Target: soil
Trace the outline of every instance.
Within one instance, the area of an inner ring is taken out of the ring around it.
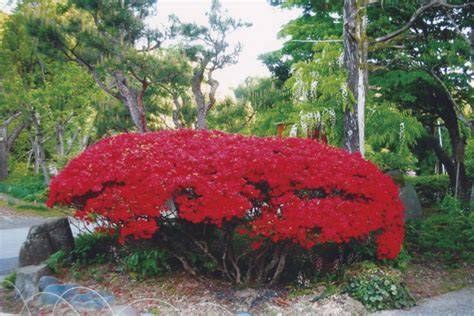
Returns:
[[[113,265],[97,265],[73,271],[66,271],[58,278],[65,283],[72,283],[96,290],[105,290],[115,296],[115,304],[123,308],[130,303],[137,313],[155,313],[169,315],[230,315],[240,312],[249,312],[253,314],[289,315],[329,313],[335,315],[364,315],[368,313],[360,303],[343,294],[335,295],[329,298],[314,302],[313,298],[324,292],[324,286],[317,286],[299,293],[290,287],[260,288],[240,288],[230,283],[213,279],[196,279],[183,272],[175,273],[140,281],[132,274],[116,271]],[[412,263],[403,274],[405,282],[416,300],[420,300],[462,288],[474,286],[474,267],[470,266],[448,269],[438,264]],[[23,305],[14,299],[13,291],[0,290],[0,311],[14,313],[19,313]],[[48,315],[52,312],[52,306],[35,307],[34,303],[30,305],[34,315],[42,313]],[[67,314],[69,307],[63,303],[56,311],[60,314]],[[86,315],[102,315],[111,314],[106,309],[99,312],[87,312]]]
[[[403,274],[404,280],[411,293],[417,301],[422,299],[440,295],[452,291],[458,290],[467,287],[474,287],[474,265],[465,265],[457,268],[447,267],[445,265],[435,262],[430,263],[422,262],[412,262]]]

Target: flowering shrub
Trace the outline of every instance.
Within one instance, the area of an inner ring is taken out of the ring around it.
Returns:
[[[102,140],[71,161],[51,183],[48,207],[55,204],[72,205],[77,208],[76,216],[85,220],[101,222],[103,230],[118,233],[122,241],[128,238],[155,238],[157,242],[166,244],[187,269],[190,265],[183,254],[189,249],[169,241],[173,231],[180,231],[176,238],[181,239],[188,238],[209,260],[218,262],[223,274],[240,282],[243,276],[237,267],[253,270],[252,260],[261,260],[263,255],[268,256],[267,267],[254,275],[266,279],[271,270],[275,279],[284,267],[286,255],[293,244],[309,249],[318,244],[331,243],[344,243],[365,238],[372,234],[376,234],[377,254],[380,259],[392,259],[397,257],[404,237],[403,208],[398,196],[398,187],[372,163],[342,150],[309,139],[293,138],[260,138],[205,131],[181,130],[138,134],[124,134]],[[249,243],[246,251],[231,250],[237,240]],[[212,248],[206,244],[211,241],[220,245]]]

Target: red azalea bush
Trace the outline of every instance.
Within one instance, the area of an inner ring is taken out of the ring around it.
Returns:
[[[124,134],[104,139],[89,148],[69,163],[51,183],[48,207],[57,203],[77,207],[76,217],[102,223],[105,229],[118,233],[121,239],[154,239],[172,252],[188,271],[194,272],[186,255],[191,243],[226,276],[238,282],[258,278],[277,277],[285,265],[285,258],[293,245],[309,249],[318,244],[333,243],[340,244],[375,236],[379,259],[392,259],[398,256],[404,237],[403,208],[399,198],[397,186],[373,164],[357,155],[309,139],[293,138],[260,138],[205,131],[181,130],[136,134]],[[255,268],[261,258],[266,258],[265,265]],[[185,238],[189,241],[188,245],[180,244]],[[240,235],[246,239],[237,244]],[[248,272],[246,280],[244,270]]]

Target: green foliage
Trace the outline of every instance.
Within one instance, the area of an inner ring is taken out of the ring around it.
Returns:
[[[467,139],[467,143],[465,149],[465,160],[466,172],[471,181],[474,181],[474,138]]]
[[[415,169],[417,160],[410,149],[416,144],[416,140],[425,132],[422,124],[408,111],[396,109],[392,104],[381,104],[369,106],[367,112],[366,134],[367,154],[367,158],[373,161],[381,170],[390,170],[397,169],[403,171]]]
[[[52,254],[47,260],[47,265],[55,274],[59,274],[64,267],[65,267],[68,262],[68,257],[66,253],[64,251],[60,250]]]
[[[388,267],[382,267],[370,262],[363,262],[353,266],[346,275],[347,280],[347,284],[345,289],[349,295],[362,302],[367,309],[371,311],[396,308],[397,309],[413,306],[415,302],[404,285],[402,281],[400,273]]]
[[[82,233],[75,238],[75,247],[72,253],[72,259],[79,263],[83,264],[104,263],[112,259],[114,255],[113,250],[116,244],[116,240],[108,235],[95,232],[93,233]]]
[[[294,107],[291,101],[291,90],[278,85],[276,80],[269,78],[254,78],[248,77],[245,82],[237,87],[234,92],[238,103],[250,109],[254,113],[254,119],[251,120],[249,128],[251,134],[262,136],[273,136],[277,134],[277,127],[275,123],[281,122],[292,123],[293,116],[297,116],[298,112]],[[289,133],[287,129],[285,134]]]
[[[7,275],[2,282],[2,287],[5,289],[9,290],[13,290],[16,280],[16,271],[14,271]]]
[[[44,204],[40,204],[24,203],[25,204],[20,204],[16,206],[17,209],[26,210],[32,210],[40,212],[47,212],[51,210],[46,206]]]
[[[219,130],[231,133],[244,133],[249,122],[252,118],[252,113],[250,113],[250,109],[244,103],[240,102],[236,103],[230,98],[225,98],[222,102],[218,102],[211,110],[208,116],[208,120],[209,128],[214,130]]]
[[[416,191],[417,195],[420,200],[421,204],[425,207],[431,207],[440,202],[449,194],[449,185],[450,187],[449,177],[446,175],[432,175],[428,176],[404,177],[405,181],[413,185]]]
[[[419,221],[406,226],[406,244],[409,250],[427,259],[436,259],[451,264],[456,264],[462,262],[474,262],[474,213],[462,210],[460,201],[450,196],[446,196],[438,206],[437,213]]]
[[[47,197],[47,191],[48,189],[43,180],[41,176],[33,175],[13,175],[6,180],[0,182],[0,192],[5,193],[15,198],[21,199],[27,201],[45,201]]]
[[[125,250],[127,254],[122,258],[121,262],[124,269],[129,272],[140,280],[144,280],[146,278],[155,276],[163,274],[165,272],[170,270],[170,267],[167,262],[170,256],[166,251],[159,249],[134,248]]]

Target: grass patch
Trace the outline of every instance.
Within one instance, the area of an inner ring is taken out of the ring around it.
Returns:
[[[73,214],[72,210],[65,208],[53,207],[55,208],[50,209],[41,203],[31,203],[11,198],[7,196],[6,199],[0,199],[0,208],[6,208],[19,214],[26,215],[38,216],[47,217],[60,217]]]
[[[35,175],[12,175],[7,179],[0,182],[0,192],[8,195],[15,198],[30,202],[42,202],[46,201],[48,190],[48,188],[41,176]]]

